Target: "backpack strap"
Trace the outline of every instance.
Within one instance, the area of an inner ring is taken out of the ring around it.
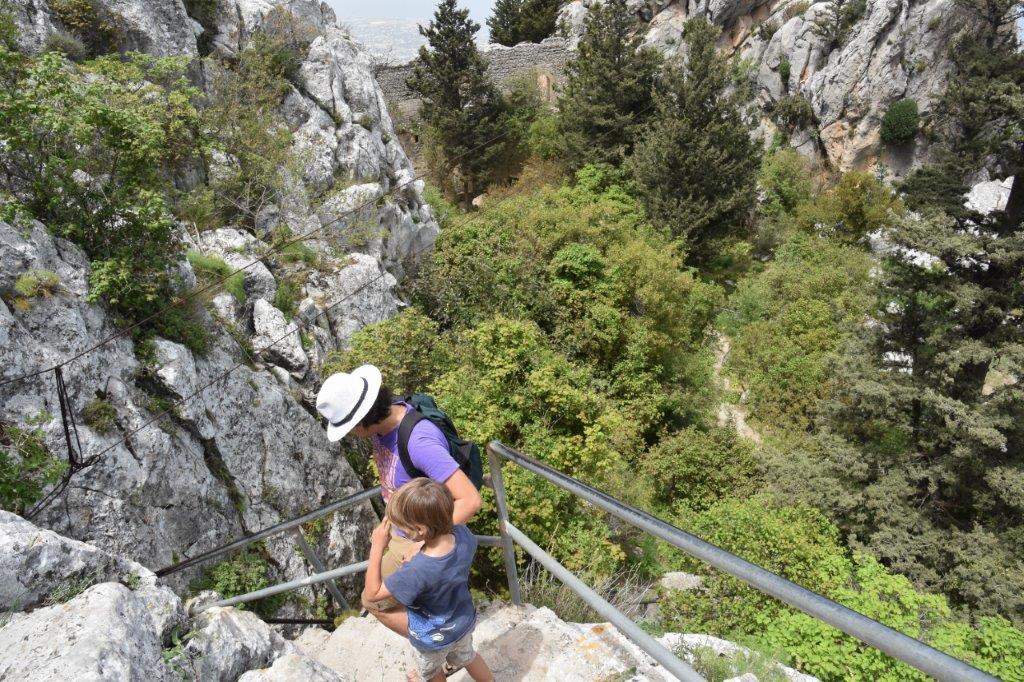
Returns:
[[[408,443],[414,428],[420,421],[427,418],[414,406],[413,409],[409,410],[403,418],[399,427],[397,443],[399,457],[403,467],[411,478],[426,477],[426,474],[414,466],[411,459],[408,448]]]

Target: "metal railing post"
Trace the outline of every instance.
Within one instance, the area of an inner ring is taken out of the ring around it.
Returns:
[[[306,540],[300,528],[296,528],[292,531],[295,536],[297,544],[307,560],[311,565],[315,573],[324,573],[327,569],[319,557]],[[325,586],[334,599],[339,608],[343,610],[348,610],[350,606],[333,579],[325,582]]]
[[[502,459],[488,446],[487,450],[490,467],[491,481],[493,487],[498,515],[498,527],[511,600],[514,605],[519,606],[523,605],[513,542],[508,532],[508,509],[501,469]]]

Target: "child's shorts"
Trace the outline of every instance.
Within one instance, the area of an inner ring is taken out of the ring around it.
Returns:
[[[452,666],[458,668],[464,667],[473,661],[476,655],[472,641],[472,630],[457,641],[444,649],[436,650],[423,650],[413,646],[414,657],[419,674],[424,681],[428,680],[439,672],[446,661]]]

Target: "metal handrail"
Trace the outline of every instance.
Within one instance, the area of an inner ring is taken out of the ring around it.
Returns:
[[[234,541],[225,544],[188,559],[176,563],[155,572],[158,577],[163,577],[181,571],[222,555],[232,552],[271,536],[285,532],[347,507],[353,506],[365,500],[380,494],[382,488],[378,486],[373,488],[360,491],[300,516],[274,525]]]
[[[600,596],[597,592],[588,586],[510,523],[506,522],[505,527],[511,539],[520,545],[528,553],[600,615],[617,627],[622,633],[650,655],[668,671],[681,680],[688,682],[705,682],[704,678],[697,673],[693,669],[641,628],[627,616]]]
[[[798,609],[942,681],[948,680],[980,682],[1000,682],[996,678],[930,646],[796,584],[587,485],[534,459],[512,449],[497,441],[492,441],[488,446],[492,464],[492,481],[496,456],[500,456],[534,473],[624,521],[667,542],[689,554]],[[501,526],[511,531],[507,518]]]

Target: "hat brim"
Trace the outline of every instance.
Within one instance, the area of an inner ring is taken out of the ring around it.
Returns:
[[[372,365],[364,365],[353,370],[350,374],[355,377],[364,379],[368,382],[366,395],[358,410],[354,414],[351,419],[341,426],[335,426],[328,422],[327,429],[327,437],[330,442],[337,442],[347,435],[366,415],[373,406],[382,384],[382,376],[378,368]]]

